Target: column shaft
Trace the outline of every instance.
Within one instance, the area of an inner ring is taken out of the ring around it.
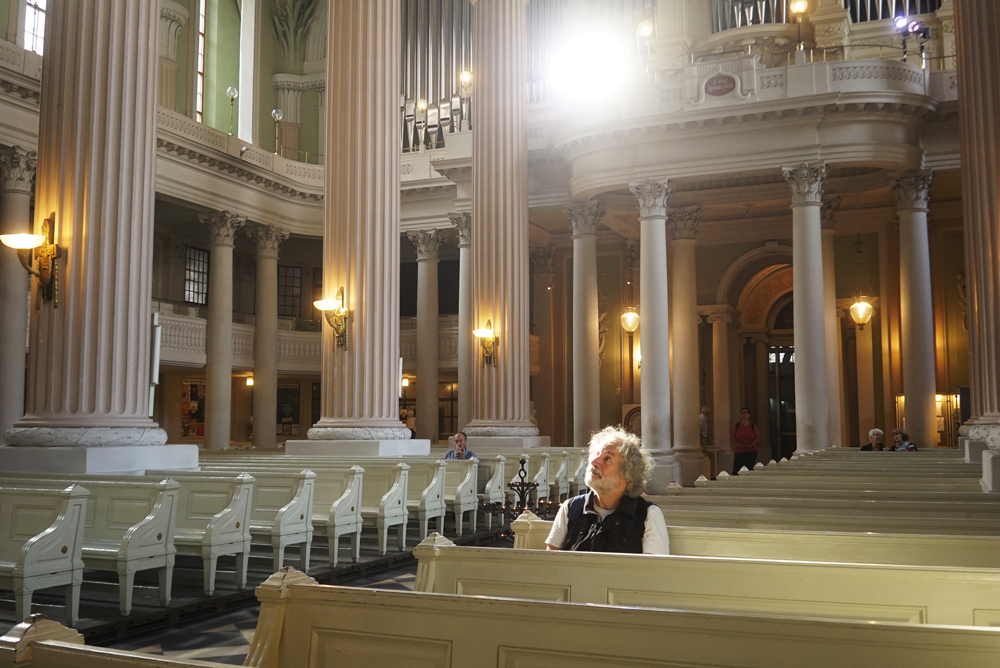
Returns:
[[[471,420],[474,354],[475,339],[472,332],[476,327],[473,322],[473,292],[472,287],[473,275],[471,263],[471,213],[451,214],[450,219],[458,232],[459,238],[459,289],[458,322],[458,404],[457,408],[458,420],[457,430],[462,431]]]
[[[715,453],[715,468],[713,475],[721,471],[730,471],[732,467],[732,449],[730,431],[733,424],[730,387],[729,330],[730,316],[723,310],[709,315],[713,330],[713,426],[714,436],[712,449]]]
[[[857,379],[858,423],[860,441],[862,445],[868,443],[868,431],[876,426],[875,419],[874,366],[873,352],[872,326],[861,329],[856,327],[856,357]]]
[[[277,390],[278,378],[277,357],[278,337],[277,288],[278,280],[277,263],[280,244],[289,234],[272,226],[261,226],[248,231],[256,242],[257,254],[255,304],[253,414],[254,419],[253,444],[258,449],[274,448],[276,444],[275,424],[277,419]]]
[[[438,411],[439,356],[438,252],[442,239],[437,231],[409,232],[409,238],[417,247],[418,280],[416,336],[417,360],[416,432],[419,439],[429,439],[434,443],[438,441],[439,427]]]
[[[834,238],[833,217],[839,205],[839,197],[828,201],[823,208],[824,217],[822,234],[823,274],[823,287],[824,291],[823,308],[826,350],[826,372],[829,440],[831,445],[844,445],[842,434],[842,370],[840,346],[841,334],[836,302],[836,279],[834,253]]]

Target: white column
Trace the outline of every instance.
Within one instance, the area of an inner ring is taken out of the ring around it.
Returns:
[[[731,381],[729,352],[730,346],[729,325],[733,320],[731,307],[725,303],[721,305],[708,307],[708,322],[712,323],[713,343],[712,349],[713,389],[713,440],[710,450],[714,455],[714,466],[713,475],[721,471],[731,471],[733,456],[730,435],[730,431],[733,423],[730,385]]]
[[[796,430],[797,450],[817,450],[829,446],[829,417],[827,403],[826,342],[824,312],[824,285],[821,223],[822,187],[826,174],[826,164],[816,165],[801,164],[797,167],[782,169],[791,191],[793,234],[793,255],[795,376]]]
[[[840,346],[841,334],[836,298],[836,281],[834,251],[834,232],[835,218],[840,205],[840,197],[835,196],[825,200],[822,209],[822,240],[824,297],[823,304],[826,350],[826,371],[829,441],[830,445],[845,445],[841,434],[842,418],[842,370]]]
[[[856,349],[857,389],[859,442],[863,445],[868,442],[868,431],[876,426],[875,418],[874,364],[873,353],[872,326],[863,328],[856,326]]]
[[[42,80],[35,207],[37,232],[48,218],[61,254],[58,266],[58,302],[44,302],[31,312],[26,413],[5,436],[8,445],[45,447],[4,454],[2,468],[11,470],[108,471],[174,465],[169,459],[175,452],[190,467],[194,447],[176,446],[161,449],[167,435],[149,416],[151,352],[151,281],[155,179],[156,95],[159,8],[157,3],[135,3],[130,0],[95,0],[84,3],[64,1],[48,3],[44,76]]]
[[[695,252],[695,238],[700,216],[700,209],[671,209],[666,228],[671,235],[672,263],[670,270],[672,293],[670,320],[673,343],[673,450],[683,472],[679,482],[684,486],[693,486],[695,480],[703,474],[705,457],[701,448],[699,427],[700,401],[698,324]]]
[[[928,194],[934,174],[929,170],[917,171],[902,172],[890,180],[896,196],[900,231],[900,329],[905,407],[905,427],[912,441],[920,447],[929,448],[937,445],[935,347],[928,227],[927,227]]]
[[[233,253],[235,234],[246,222],[246,218],[230,212],[215,212],[201,216],[201,222],[207,226],[209,235],[210,261],[207,322],[206,327],[206,367],[205,430],[204,445],[205,449],[224,449],[229,446],[230,438],[232,371]]]
[[[273,226],[258,226],[248,230],[248,235],[255,241],[257,250],[254,331],[254,372],[253,405],[254,426],[252,437],[254,447],[261,449],[276,447],[275,423],[277,418],[277,387],[278,381],[277,358],[278,333],[277,290],[278,279],[277,264],[280,244],[289,236],[288,232]]]
[[[176,112],[176,74],[178,70],[177,57],[177,38],[180,31],[187,22],[189,15],[188,8],[174,0],[160,0],[160,8],[159,31],[160,38],[159,47],[159,70],[158,99],[159,105]]]
[[[604,214],[598,202],[576,201],[562,208],[569,219],[573,234],[573,347],[572,351],[573,379],[573,446],[578,447],[588,447],[592,434],[600,430],[600,394],[599,321],[597,271],[597,224]]]
[[[327,69],[327,90],[330,96],[327,112],[324,260],[324,296],[330,300],[343,287],[348,316],[346,347],[337,346],[331,327],[324,325],[322,373],[322,419],[308,432],[311,440],[328,442],[318,447],[329,449],[332,441],[367,441],[373,451],[383,452],[381,442],[409,439],[409,431],[398,418],[399,296],[399,129],[398,114],[400,39],[400,2],[393,0],[339,0],[330,4],[328,27],[329,62],[341,64]]]
[[[475,328],[473,321],[471,251],[471,213],[464,212],[448,216],[458,233],[459,261],[458,348],[458,404],[457,408],[458,422],[458,430],[462,431],[471,419],[474,353],[475,340],[472,332]]]
[[[552,325],[552,311],[553,247],[535,247],[531,253],[533,280],[533,311],[534,334],[539,338],[539,356],[540,374],[533,379],[532,383],[534,407],[536,411],[538,428],[540,433],[552,435],[554,424]]]
[[[654,494],[663,492],[671,481],[681,479],[681,470],[672,450],[671,429],[671,405],[668,292],[666,233],[667,203],[673,192],[666,181],[659,182],[646,179],[629,187],[638,201],[641,241],[640,292],[642,301],[640,327],[642,334],[642,397],[641,426],[643,445],[653,457],[657,465],[646,491]]]
[[[438,388],[439,382],[439,323],[438,278],[439,249],[443,239],[437,230],[409,232],[407,236],[416,247],[418,267],[417,288],[417,315],[416,332],[417,366],[416,427],[417,438],[427,439],[437,444],[439,432]]]
[[[485,327],[488,320],[497,336],[497,366],[474,363],[474,392],[472,420],[466,429],[472,450],[476,445],[472,437],[497,437],[533,439],[538,435],[529,415],[529,312],[526,110],[527,98],[526,21],[524,0],[473,0],[473,60],[476,64],[476,119],[472,153],[472,211],[476,229],[472,244],[474,304],[474,327]]]
[[[14,252],[4,247],[0,247],[0,310],[4,314],[0,321],[0,350],[6,351],[0,357],[0,443],[4,443],[4,432],[24,415],[25,350],[28,314],[29,277]],[[37,157],[36,152],[14,146],[0,151],[0,234],[31,233],[31,204]]]
[[[1000,69],[1000,42],[996,35],[996,4],[987,0],[966,0],[955,4],[956,43],[961,44],[957,56],[961,122],[960,127],[962,164],[968,166],[962,177],[965,268],[968,292],[971,398],[971,419],[961,430],[970,440],[986,442],[994,455],[1000,448],[1000,340],[1000,278],[997,274],[997,260],[1000,256],[1000,236],[996,233],[1000,224],[1000,148],[995,129],[1000,121],[1000,87],[993,73]]]
[[[273,78],[276,108],[283,111],[283,120],[277,124],[276,144],[278,153],[283,157],[292,160],[299,160],[300,133],[302,128],[301,119],[301,100],[305,87],[299,76],[286,74],[275,74]]]
[[[770,423],[769,362],[769,338],[762,332],[751,339],[754,344],[755,362],[755,385],[756,405],[752,418],[760,432],[760,436],[758,460],[766,464],[772,459],[780,460],[781,456],[780,445],[780,437],[775,433],[775,439],[771,440]]]

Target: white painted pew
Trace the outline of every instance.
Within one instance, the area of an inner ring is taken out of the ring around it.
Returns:
[[[1000,537],[980,536],[799,531],[670,526],[668,530],[671,554],[687,556],[726,557],[759,559],[881,564],[894,564],[924,566],[947,566],[1000,569]],[[539,519],[531,513],[526,513],[510,524],[515,534],[514,548],[545,550],[545,542],[553,522]]]
[[[860,501],[944,501],[981,506],[992,506],[1000,503],[1000,499],[980,491],[964,492],[894,491],[873,487],[860,490],[852,489],[813,489],[807,484],[780,487],[715,485],[696,481],[696,487],[674,489],[667,492],[677,496],[761,498],[783,498],[808,496],[817,499]]]
[[[683,494],[655,496],[656,503],[678,508],[705,509],[738,509],[743,513],[779,516],[783,513],[825,515],[833,514],[862,517],[873,515],[896,516],[900,515],[945,518],[963,518],[1000,519],[1000,503],[965,503],[944,499],[935,501],[919,500],[893,500],[833,499],[814,496],[803,491],[795,495],[770,496],[710,495]]]
[[[144,570],[157,570],[159,578],[159,603],[165,606],[170,602],[176,549],[174,539],[179,485],[172,480],[147,481],[135,476],[77,476],[73,479],[47,474],[21,473],[0,476],[0,486],[19,486],[43,489],[60,490],[82,482],[90,493],[87,503],[82,557],[86,568],[114,572],[118,574],[120,611],[123,616],[129,615],[132,607],[135,573]]]
[[[505,503],[507,487],[506,468],[506,456],[501,454],[495,455],[480,455],[479,465],[477,498],[485,508],[484,512],[487,530],[491,529],[494,512],[494,508]]]
[[[815,481],[849,479],[860,478],[870,483],[915,481],[939,484],[955,484],[978,483],[982,472],[970,468],[963,471],[952,471],[900,469],[893,470],[889,469],[874,470],[852,467],[834,467],[828,468],[766,466],[736,477],[747,475],[764,478],[777,478],[800,477]]]
[[[82,557],[86,517],[86,507],[89,490],[79,485],[73,485],[62,490],[45,490],[4,486],[0,490],[0,588],[14,590],[16,617],[23,620],[30,613],[33,591],[60,586],[65,587],[67,623],[71,626],[77,624],[84,565]]]
[[[989,569],[746,559],[713,557],[667,556],[460,547],[437,535],[421,543],[413,551],[419,563],[415,590],[429,593],[478,595],[698,611],[787,615],[834,619],[962,626],[992,626],[1000,622],[1000,571]]]
[[[924,482],[919,480],[904,482],[872,482],[862,479],[832,479],[792,477],[787,478],[755,476],[751,475],[731,476],[720,474],[715,482],[710,482],[707,486],[724,485],[748,487],[765,487],[774,489],[789,488],[824,490],[863,491],[869,489],[876,489],[885,491],[967,493],[981,492],[981,487],[978,480],[967,480],[956,483],[946,483]]]
[[[255,483],[249,526],[251,534],[264,540],[272,546],[274,570],[278,570],[285,565],[284,558],[286,549],[293,545],[300,545],[300,566],[303,571],[308,571],[313,532],[312,522],[315,473],[307,469],[296,473],[263,472],[258,470],[252,472]],[[157,477],[170,472],[147,470],[145,475]],[[185,472],[186,476],[198,472]],[[205,474],[214,475],[211,471]]]

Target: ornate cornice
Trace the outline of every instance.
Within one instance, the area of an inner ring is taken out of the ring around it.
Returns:
[[[826,177],[826,163],[812,165],[802,163],[795,167],[782,169],[785,180],[790,186],[792,206],[811,205],[822,205],[822,187]]]
[[[31,195],[37,164],[37,153],[18,146],[13,146],[0,149],[0,187],[4,193],[11,192],[17,192]]]
[[[699,224],[702,210],[698,207],[693,207],[689,208],[680,208],[672,209],[667,221],[667,228],[673,239],[694,239],[697,232],[697,228]]]
[[[822,229],[834,230],[835,220],[841,205],[841,196],[832,196],[827,198],[823,202],[821,212],[822,212],[821,223]]]
[[[408,232],[407,236],[414,245],[416,249],[418,261],[429,260],[438,260],[440,247],[443,241],[443,238],[438,230],[424,230]]]
[[[449,220],[458,232],[459,240],[458,247],[468,247],[471,243],[472,227],[471,229],[472,216],[471,212],[456,213],[449,214]]]
[[[532,274],[551,274],[553,271],[553,262],[554,248],[550,246],[542,246],[531,249]]]
[[[261,225],[245,229],[246,233],[256,244],[258,258],[272,258],[277,259],[281,243],[288,238],[289,232],[277,227],[268,225]]]
[[[236,232],[247,223],[247,218],[228,211],[219,211],[199,214],[199,221],[208,228],[211,245],[224,245],[233,246]]]
[[[597,224],[605,213],[599,202],[576,200],[561,208],[569,219],[574,238],[586,235],[597,235]]]
[[[667,207],[673,191],[667,180],[657,181],[647,178],[640,182],[631,184],[628,188],[638,201],[640,209],[640,218],[656,217],[665,218],[667,214]]]
[[[927,211],[928,207],[929,193],[933,180],[934,170],[909,170],[890,177],[890,185],[897,198],[897,210],[918,210]]]

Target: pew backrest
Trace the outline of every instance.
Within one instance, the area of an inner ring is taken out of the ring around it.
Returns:
[[[83,569],[82,550],[84,539],[88,490],[80,485],[72,485],[62,490],[6,486],[0,487],[0,547],[0,562],[12,567],[11,575],[19,574],[28,577],[54,572]]]

